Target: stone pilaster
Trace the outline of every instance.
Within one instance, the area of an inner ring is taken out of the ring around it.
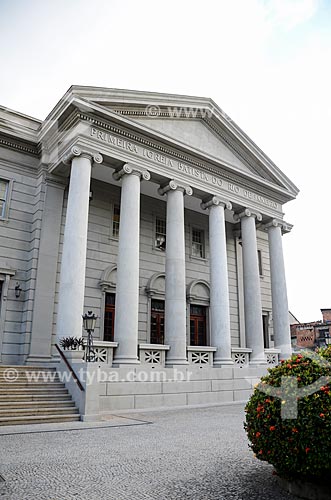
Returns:
[[[253,349],[250,358],[251,364],[261,364],[265,363],[262,315],[262,308],[257,247],[255,219],[262,221],[262,215],[247,209],[237,216],[241,221],[243,268],[244,302],[245,316],[245,327],[247,348]]]
[[[166,194],[167,198],[166,244],[165,289],[165,343],[171,347],[167,356],[167,365],[176,365],[187,364],[186,343],[186,291],[185,268],[185,243],[184,220],[184,194],[192,195],[193,191],[191,187],[186,185],[181,184],[172,179],[166,186],[162,186],[159,190],[159,194]]]
[[[289,232],[293,227],[283,221],[274,219],[269,223],[264,226],[268,233],[271,276],[272,307],[273,315],[273,326],[275,347],[281,351],[280,355],[281,359],[285,359],[291,356],[292,353],[289,320],[288,303],[286,281],[282,241],[282,232]]]
[[[225,208],[232,209],[231,203],[222,201],[219,197],[213,196],[212,198],[202,203],[201,205],[203,209],[209,209],[209,241],[210,263],[210,333],[211,345],[217,348],[214,358],[214,365],[225,365],[233,364],[231,353],[230,305],[229,300],[228,272],[227,259],[225,220]]]
[[[149,172],[127,163],[120,172],[114,172],[114,178],[122,181],[119,239],[117,270],[116,306],[114,338],[119,344],[115,352],[114,363],[121,364],[138,364],[138,315],[139,293],[139,243],[140,221],[140,179],[149,180],[150,176]]]
[[[64,161],[71,162],[71,169],[64,236],[62,255],[59,294],[59,299],[57,315],[57,343],[62,337],[71,336],[81,337],[82,333],[82,318],[84,302],[85,282],[86,255],[90,184],[92,162],[102,163],[103,159],[100,154],[87,151],[74,146]]]

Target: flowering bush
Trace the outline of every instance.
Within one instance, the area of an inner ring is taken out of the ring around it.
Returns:
[[[268,370],[269,374],[262,378],[246,406],[246,421],[244,425],[250,442],[250,446],[257,458],[273,464],[278,474],[289,479],[302,478],[320,480],[331,475],[331,393],[330,389],[331,375],[331,347],[318,350],[318,355],[298,354],[293,356],[276,367]],[[295,411],[295,418],[290,418],[283,409],[292,401],[291,411]]]

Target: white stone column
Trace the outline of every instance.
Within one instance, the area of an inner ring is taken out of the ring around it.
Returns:
[[[82,337],[82,318],[84,302],[86,257],[89,202],[92,162],[102,163],[103,159],[101,155],[83,151],[79,147],[74,146],[65,161],[71,161],[71,169],[63,244],[57,316],[57,343],[62,337],[71,336]]]
[[[210,331],[211,345],[217,348],[214,358],[214,365],[228,365],[233,364],[231,352],[230,306],[229,299],[228,273],[225,222],[225,208],[231,209],[232,205],[228,202],[222,202],[217,196],[213,196],[211,199],[201,204],[202,208],[209,209],[209,241],[210,263]]]
[[[165,283],[165,343],[170,346],[166,362],[167,365],[178,365],[187,364],[186,343],[186,295],[185,250],[184,209],[184,194],[192,195],[193,192],[191,187],[182,185],[171,179],[168,185],[164,186],[159,189],[160,194],[167,194],[166,248]]]
[[[250,360],[251,364],[265,364],[263,328],[262,315],[262,309],[258,260],[255,219],[262,221],[262,216],[258,213],[254,213],[247,209],[242,213],[238,215],[241,221],[242,244],[243,264],[244,298],[245,322],[245,327],[247,347],[251,349]]]
[[[275,347],[281,350],[280,359],[286,359],[292,355],[290,328],[289,323],[289,314],[287,292],[285,270],[282,241],[282,232],[288,232],[292,227],[283,221],[273,220],[271,223],[266,225],[268,232],[271,278],[272,306],[273,327]]]
[[[140,222],[140,179],[150,180],[149,172],[127,163],[120,172],[113,173],[116,180],[122,179],[120,214],[119,243],[118,247],[116,301],[116,307],[114,333],[114,338],[119,344],[115,352],[114,363],[121,364],[138,364],[138,316],[139,294],[139,244]]]

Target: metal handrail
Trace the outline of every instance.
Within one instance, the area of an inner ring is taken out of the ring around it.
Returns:
[[[74,380],[77,384],[79,388],[83,393],[85,390],[83,386],[80,381],[71,365],[63,352],[57,344],[55,344],[55,346],[59,353],[62,359],[66,365],[70,372]]]

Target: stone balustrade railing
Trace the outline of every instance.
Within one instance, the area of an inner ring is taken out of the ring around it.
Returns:
[[[104,363],[111,366],[113,362],[113,358],[114,350],[118,345],[118,343],[116,342],[110,342],[106,341],[94,340],[93,343],[93,350],[95,354],[95,362],[102,363]]]
[[[171,348],[167,345],[159,344],[139,344],[139,358],[141,363],[153,366],[165,366],[165,362],[166,352]]]
[[[203,366],[213,366],[213,354],[218,350],[214,347],[206,346],[187,346],[187,355],[189,364]]]
[[[246,348],[235,347],[231,349],[232,354],[232,358],[235,366],[244,367],[242,366],[247,366],[249,363],[249,356],[252,351],[252,349]]]
[[[279,359],[280,349],[270,348],[266,349],[265,350],[266,360],[268,365],[275,366],[279,363]]]

